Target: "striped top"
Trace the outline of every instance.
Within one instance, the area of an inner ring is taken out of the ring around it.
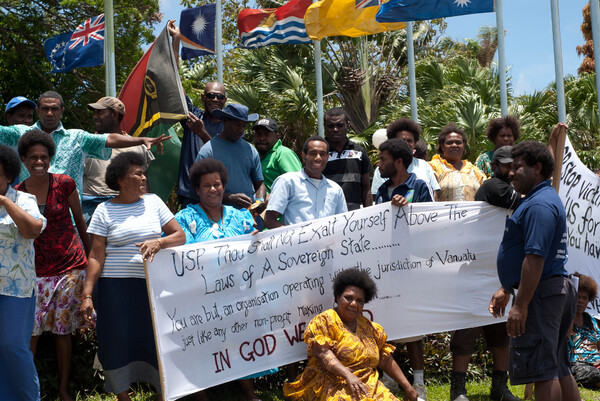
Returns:
[[[101,274],[101,278],[145,278],[143,262],[139,249],[135,244],[151,239],[160,238],[163,226],[175,217],[158,196],[153,194],[147,194],[140,200],[131,204],[119,204],[108,201],[99,205],[92,218],[87,232],[106,238],[106,254],[104,266]]]

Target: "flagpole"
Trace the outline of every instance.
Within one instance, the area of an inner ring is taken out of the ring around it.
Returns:
[[[316,86],[318,121],[318,135],[324,138],[324,123],[323,100],[323,89],[322,78],[321,55],[321,44],[319,40],[313,40],[314,52]],[[313,4],[318,0],[312,0]]]
[[[592,30],[592,34],[594,43],[599,44],[600,42],[600,6],[598,1],[590,1],[590,14]],[[600,62],[596,62],[595,65],[596,83],[597,97],[598,101],[597,105],[600,105]],[[594,46],[594,60],[600,60],[600,45],[596,45],[598,46]],[[599,111],[600,113],[600,106]]]
[[[496,0],[496,16],[497,30],[498,52],[498,67],[500,90],[501,114],[503,117],[508,114],[507,99],[506,65],[505,48],[504,21],[503,23],[503,0]]]
[[[416,82],[415,73],[414,52],[413,29],[413,22],[411,21],[406,22],[407,52],[408,59],[409,79],[409,87],[411,110],[411,119],[418,123],[417,97],[416,92]]]
[[[116,97],[115,59],[114,46],[114,29],[113,6],[113,0],[105,0],[105,40],[104,44],[105,50],[105,76],[106,96]]]
[[[217,62],[217,78],[218,82],[223,83],[223,56],[222,33],[222,15],[221,0],[216,0],[216,40]]]
[[[558,0],[550,0],[552,20],[552,27],[553,39],[554,55],[555,69],[558,110],[558,122],[566,122],[566,116],[565,97],[564,86],[563,71],[562,52],[560,30],[559,12],[558,5]]]

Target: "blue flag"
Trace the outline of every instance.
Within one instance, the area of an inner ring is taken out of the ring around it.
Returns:
[[[379,11],[376,15],[376,21],[383,23],[425,20],[470,14],[494,12],[494,0],[389,0],[381,5]]]
[[[191,59],[196,57],[215,53],[216,43],[215,37],[216,25],[216,4],[208,4],[197,7],[183,10],[180,17],[181,45],[181,56],[183,60]]]
[[[75,68],[84,67],[92,67],[104,64],[104,31],[105,27],[104,18],[104,14],[88,19],[77,27],[75,31],[48,38],[44,43],[45,53],[53,68],[51,72],[67,72]]]

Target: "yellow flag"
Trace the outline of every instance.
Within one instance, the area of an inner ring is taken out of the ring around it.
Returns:
[[[311,5],[307,10],[304,18],[308,36],[314,40],[320,40],[325,37],[330,36],[345,36],[356,37],[405,28],[405,23],[379,23],[375,20],[375,16],[379,10],[379,1],[375,0],[322,0]]]

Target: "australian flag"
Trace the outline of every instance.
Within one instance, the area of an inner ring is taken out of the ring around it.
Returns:
[[[44,47],[46,55],[52,66],[51,72],[67,72],[80,67],[92,67],[104,64],[104,31],[105,27],[104,14],[88,19],[77,27],[75,31],[48,38],[44,43]]]
[[[216,43],[215,37],[216,25],[216,4],[208,4],[197,7],[183,10],[180,17],[181,45],[181,56],[183,60],[191,59],[196,57],[215,53]]]

